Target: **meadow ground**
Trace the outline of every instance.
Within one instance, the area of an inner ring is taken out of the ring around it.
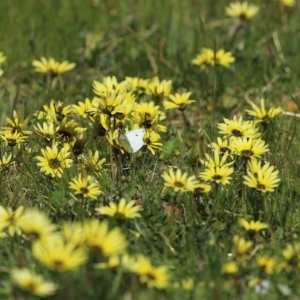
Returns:
[[[300,5],[291,0],[256,0],[241,5],[225,0],[212,1],[64,0],[40,1],[2,0],[0,24],[0,225],[1,233],[0,299],[139,299],[299,299],[300,245],[299,178],[300,174],[298,117],[300,65],[299,45],[300,33]]]

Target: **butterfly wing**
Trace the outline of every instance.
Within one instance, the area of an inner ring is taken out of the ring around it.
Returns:
[[[145,133],[145,129],[143,128],[137,128],[139,129],[135,129],[125,134],[126,137],[132,150],[131,152],[134,153],[141,149],[143,147],[144,143],[144,142],[143,138]]]

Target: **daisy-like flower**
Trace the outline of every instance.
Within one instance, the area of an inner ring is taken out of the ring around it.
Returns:
[[[289,272],[290,271],[293,269],[299,269],[300,267],[300,243],[299,242],[292,244],[288,244],[286,248],[282,251],[283,260],[279,266],[280,269],[284,269]]]
[[[246,175],[244,175],[244,184],[259,191],[263,193],[268,192],[273,192],[278,185],[279,185],[280,179],[278,176],[279,172],[278,170],[274,171],[274,166],[270,166],[270,163],[266,163],[263,167],[261,167],[257,170],[255,169],[257,169],[260,163],[253,159],[252,160],[248,162],[248,164],[249,170],[248,170]],[[252,170],[255,170],[254,174]]]
[[[21,233],[21,227],[22,215],[24,208],[23,206],[18,207],[14,212],[11,207],[6,208],[6,209],[2,206],[0,206],[0,229],[1,231],[7,228],[9,236],[14,236],[15,234],[20,235]]]
[[[246,221],[248,220],[242,219],[240,220],[240,224],[248,234],[251,238],[252,237],[258,232],[264,229],[268,228],[268,225],[259,221],[255,221],[251,220],[250,222]]]
[[[2,53],[4,52],[0,52],[0,67],[6,60],[6,56]]]
[[[84,102],[80,101],[79,101],[77,105],[74,105],[72,106],[73,110],[74,113],[84,118],[86,118],[91,115],[90,114],[89,111],[93,108],[93,104],[91,100],[88,98],[86,98]]]
[[[213,50],[211,49],[206,48],[202,48],[200,53],[193,59],[192,59],[191,63],[195,65],[199,66],[203,69],[210,65],[214,65],[215,58],[215,54]]]
[[[199,160],[201,163],[207,167],[211,168],[218,167],[230,167],[233,163],[234,165],[234,161],[228,162],[227,161],[227,160],[229,156],[228,152],[227,152],[223,155],[221,159],[220,158],[219,152],[216,150],[214,150],[214,156],[213,158],[211,157],[206,153],[205,152],[206,160],[200,159]]]
[[[263,154],[269,151],[268,147],[263,140],[259,139],[256,139],[244,137],[242,138],[236,138],[232,139],[232,145],[234,149],[235,154],[239,155],[245,158],[258,157],[259,157]]]
[[[187,105],[191,104],[192,103],[197,101],[189,99],[191,94],[191,92],[186,92],[188,93],[183,93],[181,94],[177,93],[174,95],[169,94],[169,99],[163,101],[163,106],[164,104],[165,109],[178,109],[181,111],[185,110]]]
[[[85,236],[83,227],[82,223],[78,222],[71,223],[69,222],[64,222],[62,225],[62,229],[61,234],[63,238],[66,243],[70,243],[74,245],[76,247],[74,248],[83,247],[85,244]]]
[[[142,210],[142,206],[138,205],[136,205],[136,201],[134,200],[127,202],[125,198],[122,198],[119,202],[118,204],[111,202],[109,206],[105,206],[97,208],[96,207],[96,211],[103,215],[107,215],[111,217],[122,219],[133,218],[137,218],[141,217],[140,213],[138,212]]]
[[[168,129],[164,126],[157,123],[165,119],[166,117],[165,113],[161,111],[159,106],[157,105],[152,101],[149,102],[143,102],[135,105],[135,108],[132,113],[132,118],[134,123],[137,123],[139,127],[142,127],[148,129],[152,129],[156,131],[159,131],[164,132]]]
[[[163,180],[164,178],[164,184],[166,187],[170,187],[174,189],[175,192],[182,191],[180,192],[190,191],[194,191],[196,184],[197,184],[196,179],[194,175],[188,177],[188,173],[184,173],[179,169],[176,170],[176,173],[174,173],[174,169],[173,171],[172,169],[167,172],[166,170],[162,175]]]
[[[295,6],[296,2],[296,0],[280,0],[280,3],[284,5],[284,6],[293,7]]]
[[[229,155],[230,154],[233,152],[233,147],[231,142],[227,139],[221,139],[219,136],[217,139],[217,143],[212,143],[208,146],[218,151],[219,153],[224,154],[225,154],[227,151]]]
[[[161,266],[157,267],[153,266],[149,259],[141,255],[139,255],[136,262],[133,267],[133,271],[138,275],[141,283],[145,283],[149,288],[166,289],[169,285],[169,279],[168,270],[166,266]]]
[[[82,139],[83,137],[83,132],[86,131],[86,128],[80,127],[78,123],[77,122],[73,120],[67,121],[67,118],[64,118],[61,122],[61,123],[57,131],[57,137],[61,142],[70,144],[76,141],[76,139]]]
[[[130,115],[131,111],[132,111],[135,100],[135,96],[131,93],[124,90],[125,91],[118,92],[114,91],[108,92],[100,98],[94,98],[93,103],[94,101],[94,107],[88,110],[88,111],[92,116],[96,116],[102,114],[108,115],[110,117],[114,117],[117,119],[122,120],[126,117]]]
[[[90,175],[86,176],[82,176],[80,173],[77,177],[73,178],[69,184],[70,189],[72,189],[76,195],[79,195],[85,198],[90,198],[88,199],[96,200],[97,198],[102,192],[99,187],[99,186],[98,182],[92,180],[92,178]]]
[[[86,246],[90,248],[99,254],[103,256],[107,256],[116,255],[124,253],[126,249],[128,244],[125,237],[119,228],[116,227],[110,231],[108,227],[108,222],[104,221],[100,223],[97,219],[89,219],[83,224],[84,232],[86,239]]]
[[[200,66],[203,69],[210,65],[216,65],[214,64],[220,65],[225,67],[229,67],[235,60],[235,58],[233,57],[231,52],[227,52],[223,49],[220,49],[215,52],[214,50],[206,48],[202,48],[200,53],[191,61],[192,64]]]
[[[267,256],[260,256],[256,258],[256,263],[257,265],[260,269],[262,271],[265,273],[270,274],[272,274],[275,268],[276,264],[276,260]]]
[[[230,184],[230,180],[233,178],[230,175],[234,172],[234,168],[223,165],[224,166],[218,167],[220,166],[214,166],[216,167],[211,166],[207,168],[202,172],[199,173],[199,177],[206,181],[210,181],[219,184],[221,183],[223,185]]]
[[[146,130],[144,136],[143,141],[144,139],[144,143],[149,151],[153,154],[151,155],[155,155],[155,149],[161,150],[161,148],[163,145],[163,144],[159,142],[160,138],[160,135],[154,131],[152,130]]]
[[[222,123],[216,124],[220,131],[220,133],[229,137],[244,137],[257,138],[258,136],[257,129],[254,124],[253,122],[247,121],[243,121],[242,116],[238,119],[235,115],[233,119],[234,120],[231,120],[224,118],[224,123]]]
[[[39,243],[34,245],[33,250],[33,254],[35,258],[45,265],[50,269],[55,271],[62,272],[73,270],[83,264],[87,259],[87,254],[85,249],[81,248],[76,248],[74,244],[64,242],[62,238],[57,238],[57,239],[44,243]]]
[[[2,140],[4,145],[12,148],[16,146],[18,146],[20,149],[21,144],[26,140],[28,136],[25,136],[20,133],[16,132],[5,131],[0,133],[0,137]]]
[[[273,119],[276,115],[280,114],[283,110],[281,107],[273,108],[271,108],[267,111],[265,108],[264,99],[261,99],[261,106],[260,108],[255,104],[252,102],[250,102],[251,106],[252,106],[253,110],[246,110],[246,111],[249,115],[253,116],[258,120],[256,121],[261,122],[267,124],[269,123],[271,119]]]
[[[44,104],[43,109],[45,111],[40,111],[35,114],[36,115],[38,119],[46,119],[47,123],[50,124],[54,123],[56,125],[58,124],[68,116],[70,116],[73,112],[72,105],[65,105],[63,102],[59,101],[56,102],[52,99],[49,106],[45,105]]]
[[[29,240],[34,243],[43,243],[54,240],[57,236],[56,232],[56,226],[53,224],[51,222],[45,214],[35,209],[27,209],[23,214],[20,223],[21,230],[23,231]]]
[[[162,99],[168,98],[172,88],[172,81],[170,80],[164,80],[160,81],[158,77],[156,75],[155,77],[149,80],[148,86],[148,90],[152,96]]]
[[[208,193],[211,191],[211,186],[207,184],[203,183],[198,183],[200,182],[196,183],[194,190],[194,193],[198,195]]]
[[[47,149],[41,149],[42,155],[43,156],[38,156],[36,157],[38,161],[39,161],[37,165],[41,168],[41,172],[45,173],[46,175],[50,175],[53,177],[57,177],[61,178],[63,173],[64,169],[69,168],[71,167],[72,163],[72,159],[69,159],[70,154],[70,148],[67,144],[59,151],[56,145],[53,145],[52,148],[48,147],[45,148]]]
[[[227,275],[229,275],[234,274],[238,272],[238,264],[237,266],[236,262],[230,261],[232,262],[227,262],[222,265],[222,272]]]
[[[239,18],[243,20],[252,18],[253,17],[256,15],[259,9],[259,7],[255,5],[249,3],[245,1],[243,2],[234,2],[230,3],[228,7],[226,7],[226,14],[231,17],[235,18]]]
[[[84,164],[88,171],[94,171],[92,170],[98,171],[102,169],[102,167],[106,160],[105,158],[100,159],[100,154],[98,150],[97,150],[93,153],[91,149],[89,149],[87,155],[82,155],[82,160]]]
[[[54,294],[58,287],[57,285],[51,282],[47,281],[44,280],[42,276],[36,274],[32,271],[28,269],[24,268],[22,269],[13,269],[11,272],[11,276],[13,281],[17,287],[26,292],[41,297],[45,297]]]
[[[103,77],[103,81],[101,82],[94,80],[93,83],[93,90],[95,94],[100,96],[104,97],[108,94],[113,92],[114,93],[122,93],[127,89],[128,85],[129,84],[125,81],[119,83],[117,80],[118,79],[114,76],[110,77],[111,76],[106,76],[108,77]]]
[[[224,263],[222,266],[222,273],[226,275],[226,276],[230,276],[239,272],[239,267],[237,263],[233,261],[231,261]]]
[[[176,288],[183,289],[181,290],[188,291],[192,291],[194,289],[195,285],[194,279],[192,278],[186,278],[182,279],[178,282],[175,283],[173,287]]]
[[[59,128],[59,127],[54,125],[54,123],[51,123],[49,124],[45,122],[43,122],[43,126],[38,123],[37,122],[37,126],[33,125],[34,128],[36,133],[42,137],[47,141],[52,141],[55,137]]]
[[[0,171],[1,171],[7,168],[10,163],[11,163],[12,155],[13,154],[9,154],[5,153],[0,157]]]
[[[139,96],[149,93],[147,94],[151,93],[148,91],[149,80],[148,79],[144,79],[137,77],[126,77],[126,79],[125,79],[128,84],[130,90],[136,95],[141,95]]]
[[[229,67],[235,60],[235,59],[232,54],[232,52],[225,52],[225,50],[224,49],[220,49],[216,52],[215,59],[216,63],[220,65],[225,67]]]
[[[76,65],[75,63],[69,63],[69,61],[58,62],[53,58],[46,59],[45,57],[42,57],[40,61],[35,59],[32,63],[33,67],[34,67],[36,72],[41,73],[49,73],[53,75],[58,75],[74,69]]]
[[[234,236],[233,241],[233,256],[239,259],[244,259],[248,257],[249,250],[252,248],[254,242],[245,240],[243,237]]]
[[[28,118],[24,119],[26,120],[20,121],[20,120],[16,111],[14,111],[13,114],[13,119],[8,118],[8,117],[5,119],[8,124],[8,127],[3,127],[3,130],[6,131],[11,132],[12,134],[16,133],[20,133],[23,136],[27,136],[31,134],[32,132],[28,130],[26,130],[26,127],[28,122]]]

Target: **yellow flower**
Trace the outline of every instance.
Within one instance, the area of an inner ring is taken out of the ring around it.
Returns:
[[[2,63],[3,64],[6,60],[6,56],[2,53],[4,52],[0,52],[0,67]]]
[[[200,194],[209,193],[211,190],[211,186],[207,184],[201,183],[197,182],[199,183],[196,183],[194,190],[195,195],[196,194]]]
[[[18,207],[14,212],[11,207],[6,208],[6,209],[2,206],[0,204],[0,230],[4,230],[6,227],[8,230],[8,232],[10,236],[14,236],[15,234],[20,235],[21,233],[21,229],[22,215],[24,208],[23,206]]]
[[[74,245],[76,247],[74,248],[83,247],[85,244],[85,240],[86,240],[84,232],[83,226],[81,223],[77,222],[72,223],[68,222],[64,222],[62,225],[62,231],[61,233],[63,238],[66,243],[70,243]]]
[[[68,243],[64,242],[62,238],[57,238],[57,239],[43,243],[39,243],[34,245],[33,250],[33,254],[35,258],[45,265],[50,269],[55,271],[62,272],[72,270],[83,264],[87,260],[87,256],[86,251],[82,248],[76,248],[73,243]]]
[[[236,138],[232,139],[232,146],[234,149],[235,154],[239,155],[245,158],[259,157],[263,154],[269,151],[268,147],[263,140],[259,139],[255,139],[246,137],[241,137],[243,138]]]
[[[27,136],[31,134],[32,132],[28,130],[26,130],[26,127],[28,122],[28,118],[22,121],[21,122],[15,110],[13,113],[13,119],[8,118],[8,117],[5,119],[8,124],[8,127],[3,127],[3,130],[8,132],[13,133],[11,134],[17,133],[21,134],[23,136]]]
[[[94,80],[93,83],[93,89],[94,93],[100,96],[105,97],[107,94],[112,93],[124,93],[127,87],[127,83],[128,82],[124,81],[120,83],[118,82],[116,77],[114,76],[111,77],[109,76],[105,77],[103,77],[103,82],[101,82]]]
[[[230,154],[233,152],[233,148],[231,143],[230,143],[228,139],[221,139],[219,136],[217,139],[217,143],[212,143],[208,146],[216,150],[220,153],[223,154],[227,152]]]
[[[120,254],[124,253],[127,247],[127,242],[125,237],[122,233],[120,229],[117,227],[111,230],[108,229],[108,222],[104,221],[100,223],[99,221],[94,219],[90,219],[85,222],[83,226],[84,229],[84,233],[86,237],[86,246],[94,250],[99,254],[104,256],[108,256]]]
[[[252,160],[248,162],[249,169],[244,177],[244,184],[259,191],[264,193],[267,192],[273,192],[278,185],[279,185],[280,179],[281,178],[278,178],[279,171],[278,170],[274,171],[274,166],[270,166],[270,163],[266,163],[263,167],[260,167],[257,171],[256,169],[261,165],[256,160],[252,159]],[[250,170],[254,170],[255,168],[256,172],[254,173]]]
[[[281,107],[275,108],[271,108],[267,111],[266,112],[264,101],[264,99],[261,99],[261,108],[260,108],[252,102],[250,102],[251,106],[252,106],[253,110],[246,110],[247,113],[252,116],[256,117],[258,122],[261,122],[267,124],[269,123],[270,119],[272,119],[283,111]]]
[[[38,123],[37,122],[37,126],[33,125],[34,128],[36,133],[41,136],[48,141],[52,141],[54,139],[59,128],[59,127],[54,125],[54,123],[51,123],[49,124],[45,122],[43,122],[43,126],[42,126]]]
[[[207,167],[211,168],[218,167],[230,167],[233,163],[234,165],[234,161],[228,162],[226,162],[226,161],[229,156],[228,152],[225,153],[220,160],[220,156],[218,151],[216,150],[214,150],[214,158],[212,158],[206,153],[205,152],[206,160],[200,159],[199,160],[201,163]]]
[[[54,240],[57,236],[56,231],[56,226],[53,224],[51,222],[45,214],[35,209],[27,209],[23,214],[20,222],[20,226],[22,230],[31,241],[35,243],[42,243]]]
[[[280,0],[281,4],[282,4],[289,7],[294,7],[296,3],[296,1],[294,0]]]
[[[217,64],[218,64],[225,67],[229,67],[235,60],[235,58],[233,57],[231,52],[225,52],[225,50],[223,49],[219,49],[216,53],[215,59]]]
[[[243,238],[242,237],[234,236],[233,241],[234,246],[233,249],[233,253],[234,257],[238,258],[243,259],[247,258],[247,254],[250,249],[253,245],[253,242],[249,241],[247,241]]]
[[[88,98],[86,98],[85,101],[86,102],[78,101],[78,103],[76,106],[75,104],[72,106],[73,110],[74,113],[84,118],[86,118],[91,115],[90,114],[89,111],[93,108],[93,104],[91,100]]]
[[[89,171],[94,171],[92,170],[99,171],[101,168],[102,170],[102,165],[104,164],[106,160],[105,158],[101,159],[100,160],[100,155],[98,150],[97,150],[93,153],[91,149],[89,149],[87,155],[82,155],[82,159],[84,164],[88,170]]]
[[[148,87],[148,91],[149,91],[151,95],[155,96],[155,97],[163,99],[168,97],[171,91],[172,87],[172,81],[170,80],[164,80],[160,81],[158,77],[156,76],[149,80]]]
[[[229,120],[225,118],[223,119],[225,123],[220,123],[216,125],[219,129],[220,134],[224,134],[228,137],[245,137],[256,138],[258,137],[257,130],[253,122],[247,121],[243,121],[241,116],[239,119],[235,116],[234,116],[233,120]]]
[[[230,184],[231,177],[230,175],[234,172],[234,168],[233,167],[229,167],[225,165],[224,165],[220,167],[218,166],[210,166],[203,171],[199,173],[200,178],[201,178],[206,181],[211,181],[216,183],[219,184],[221,183],[223,185]]]
[[[61,74],[71,70],[75,68],[76,64],[74,63],[70,63],[67,61],[63,61],[62,63],[58,62],[53,58],[46,59],[45,57],[42,57],[40,61],[36,60],[35,59],[32,63],[33,67],[35,67],[35,71],[41,73],[49,73],[55,75]]]
[[[148,94],[151,92],[148,89],[149,80],[136,77],[126,77],[126,82],[127,82],[130,89],[135,95],[139,95]]]
[[[192,64],[200,66],[203,69],[210,65],[216,65],[214,64],[220,65],[225,67],[229,67],[235,60],[235,58],[233,57],[231,52],[225,52],[225,50],[224,49],[220,49],[215,52],[214,50],[206,48],[202,48],[200,53],[191,61]]]
[[[268,228],[268,225],[259,221],[255,221],[251,220],[250,222],[246,221],[248,220],[242,219],[240,220],[240,224],[250,236],[252,236],[259,231],[264,229]]]
[[[134,122],[138,124],[138,127],[142,127],[150,130],[150,129],[158,131],[165,132],[166,131],[166,127],[162,125],[158,124],[158,122],[164,120],[166,117],[165,113],[161,111],[158,105],[157,105],[152,101],[148,102],[143,102],[135,105],[135,109],[132,113],[132,118]]]
[[[257,13],[259,9],[259,7],[255,5],[250,4],[245,1],[243,2],[234,2],[230,3],[228,7],[226,7],[226,14],[231,17],[243,19],[249,19],[255,16]]]
[[[276,264],[276,260],[273,258],[272,258],[265,256],[260,256],[256,258],[256,263],[259,268],[264,272],[268,274],[272,274],[274,270]]]
[[[155,154],[154,148],[155,149],[161,150],[161,148],[163,145],[163,144],[159,142],[160,138],[160,135],[154,131],[152,130],[146,130],[144,136],[143,140],[147,148],[152,154],[152,155],[156,155]]]
[[[299,269],[300,267],[300,243],[298,242],[293,244],[288,244],[286,248],[282,251],[283,260],[281,264],[280,263],[279,268],[283,268],[287,271],[291,271],[293,269]]]
[[[94,98],[93,103],[94,101],[94,107],[88,110],[88,113],[94,116],[100,115],[101,113],[117,119],[122,120],[128,117],[132,111],[135,100],[135,96],[130,92],[123,91],[117,92],[113,90],[106,93],[99,98]]]
[[[72,159],[67,158],[69,157],[71,153],[69,151],[70,147],[67,144],[59,151],[56,145],[53,145],[52,148],[48,147],[45,148],[47,149],[41,149],[42,155],[43,156],[38,156],[36,157],[39,162],[37,165],[41,168],[41,172],[42,172],[53,177],[57,177],[61,178],[64,170],[66,168],[70,168],[72,164]]]
[[[57,131],[57,139],[63,143],[67,143],[69,144],[74,142],[79,139],[83,139],[83,132],[86,131],[86,128],[80,127],[80,126],[76,121],[72,120],[67,121],[67,118],[64,118],[61,122],[59,127]]]
[[[237,262],[227,262],[222,265],[222,271],[223,273],[228,275],[237,273],[238,271],[238,267],[236,263]]]
[[[215,59],[215,54],[213,50],[211,49],[206,48],[202,48],[200,53],[190,62],[193,64],[199,66],[203,69],[204,69],[209,65],[214,65]]]
[[[164,289],[168,287],[169,285],[169,281],[168,270],[166,266],[162,266],[158,267],[153,266],[149,260],[149,259],[141,255],[139,255],[136,262],[133,267],[133,271],[138,275],[141,283],[145,283],[150,288]]]
[[[136,201],[134,200],[127,202],[125,198],[122,198],[119,202],[118,204],[111,202],[109,206],[105,206],[97,208],[95,210],[101,214],[106,215],[113,217],[122,219],[133,218],[141,217],[140,213],[138,212],[142,210],[142,206],[138,205],[136,205]]]
[[[28,137],[21,134],[22,133],[5,131],[0,133],[0,137],[2,140],[4,145],[6,146],[13,147],[17,146],[20,148],[20,146],[23,142],[24,143],[27,138]]]
[[[163,101],[163,106],[164,104],[165,109],[178,109],[181,111],[185,110],[187,105],[191,104],[192,103],[197,101],[195,100],[191,100],[189,99],[191,94],[191,92],[186,92],[188,93],[183,93],[181,94],[177,93],[174,95],[169,95],[169,99]]]
[[[99,186],[98,182],[94,181],[93,183],[92,178],[90,175],[83,177],[80,173],[77,177],[73,178],[71,182],[69,184],[70,189],[74,190],[76,195],[80,195],[84,197],[85,198],[89,198],[95,201],[102,192],[99,187]]]
[[[14,283],[21,289],[26,292],[36,295],[40,297],[46,297],[46,296],[54,294],[58,287],[57,285],[51,282],[45,281],[42,277],[42,276],[36,274],[28,269],[22,268],[24,269],[13,269],[11,272],[11,276]]]
[[[173,188],[175,192],[181,191],[183,192],[188,191],[192,191],[194,190],[197,183],[194,175],[188,177],[188,173],[184,173],[179,169],[176,170],[176,173],[173,172],[175,171],[171,169],[169,172],[166,171],[161,175],[165,182],[164,184],[166,187],[170,187]]]
[[[7,166],[11,163],[12,155],[12,154],[7,155],[7,153],[5,153],[1,156],[3,157],[0,157],[0,171],[1,171],[7,168]]]

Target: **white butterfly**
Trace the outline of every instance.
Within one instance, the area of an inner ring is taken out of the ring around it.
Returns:
[[[119,143],[127,152],[134,153],[141,149],[142,148],[144,144],[144,140],[143,140],[145,132],[145,129],[143,128],[137,128],[139,129],[135,129],[119,136]]]

